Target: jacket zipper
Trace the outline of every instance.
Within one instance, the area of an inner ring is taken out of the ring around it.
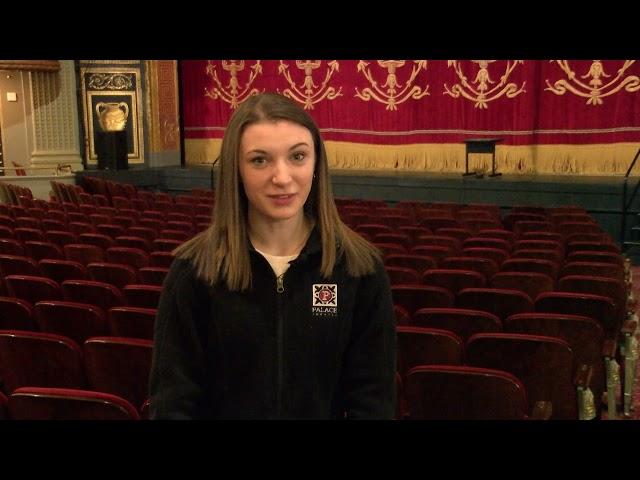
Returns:
[[[282,412],[283,382],[284,373],[283,348],[283,329],[284,325],[283,310],[283,299],[282,295],[277,295],[278,314],[277,323],[277,335],[278,347],[277,345],[278,363],[277,390],[277,419],[281,418]],[[284,293],[284,284],[283,280],[284,274],[283,274],[276,277],[276,292],[280,294]]]

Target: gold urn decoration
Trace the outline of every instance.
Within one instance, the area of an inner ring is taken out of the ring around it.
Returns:
[[[122,131],[125,129],[129,113],[129,107],[126,102],[112,103],[98,102],[95,107],[102,130],[107,132]]]

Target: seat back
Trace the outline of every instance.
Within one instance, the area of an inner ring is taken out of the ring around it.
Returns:
[[[0,335],[0,378],[3,382],[2,387],[7,395],[22,386],[32,386],[76,388],[86,388],[86,383],[81,348],[72,340],[63,336],[39,332],[32,332],[13,330],[1,330]]]
[[[125,305],[126,301],[120,290],[116,287],[110,284],[103,282],[84,280],[67,280],[62,283],[62,288],[64,295],[66,301],[85,303],[96,305],[106,312],[112,307]]]
[[[115,242],[115,246],[120,247],[124,247],[133,248],[141,250],[146,253],[151,252],[151,245],[150,241],[143,237],[133,235],[128,233],[129,234],[116,237]],[[130,230],[135,227],[130,227],[129,231]]]
[[[460,255],[465,257],[484,258],[493,260],[497,265],[501,265],[509,256],[509,251],[502,249],[491,247],[467,247],[462,250]]]
[[[6,395],[0,391],[0,421],[5,420],[8,418],[8,399]]]
[[[598,295],[610,298],[613,300],[615,308],[615,315],[620,326],[621,326],[625,319],[627,308],[627,296],[624,284],[621,281],[605,277],[582,275],[569,275],[561,278],[558,282],[558,290],[563,291]]]
[[[544,259],[514,258],[511,258],[502,263],[501,270],[503,272],[531,272],[545,274],[555,280],[558,275],[558,271],[559,267],[557,263],[553,261]]]
[[[42,300],[62,300],[62,292],[59,285],[53,280],[43,277],[20,275],[9,275],[4,278],[9,294],[14,297],[24,300],[33,304]]]
[[[121,337],[138,338],[153,340],[154,334],[154,327],[157,310],[153,309],[125,306],[120,307],[114,307],[109,310],[108,317],[110,335]]]
[[[145,251],[138,248],[126,247],[111,247],[106,252],[106,258],[109,263],[123,263],[131,266],[137,269],[144,267],[149,266],[149,256]]]
[[[36,262],[33,259],[23,256],[0,254],[0,276],[15,275],[41,276],[41,273]]]
[[[458,307],[488,312],[494,314],[502,320],[513,314],[529,312],[533,310],[533,303],[529,296],[520,291],[507,289],[481,288],[468,288],[459,292],[456,304]]]
[[[598,276],[611,278],[624,283],[625,272],[623,266],[611,263],[593,262],[568,262],[561,268],[559,275],[560,278],[570,275],[581,275]]]
[[[397,326],[397,370],[404,379],[411,368],[420,365],[436,364],[459,365],[463,363],[463,342],[458,336],[451,332],[438,329],[407,326]]]
[[[26,387],[18,389],[11,394],[8,401],[9,418],[16,420],[139,420],[140,417],[134,406],[124,399],[115,395],[99,392],[75,389]]]
[[[142,284],[149,285],[153,285],[162,286],[165,279],[169,271],[169,268],[155,267],[143,267],[138,270],[138,275]]]
[[[440,287],[446,289],[455,295],[461,290],[465,288],[484,287],[486,283],[485,277],[478,272],[470,270],[452,269],[444,269],[433,269],[425,271],[422,275],[422,283],[425,285]]]
[[[594,262],[611,263],[622,266],[624,265],[624,260],[621,255],[613,252],[599,251],[574,251],[568,254],[566,258],[567,263],[576,261],[585,262]]]
[[[547,275],[541,273],[531,272],[498,272],[492,278],[490,282],[490,287],[498,289],[511,289],[520,291],[528,295],[534,302],[540,293],[554,290],[554,280]]]
[[[123,397],[134,405],[142,405],[148,396],[148,383],[151,364],[153,342],[149,340],[118,337],[94,337],[84,342],[85,361],[89,382],[94,390],[110,393]]]
[[[385,269],[386,272],[392,285],[397,284],[414,284],[418,285],[421,283],[419,274],[413,268],[400,267],[386,266]]]
[[[162,292],[162,286],[131,284],[126,286],[122,290],[123,293],[129,306],[144,308],[157,308],[159,303]]]
[[[0,238],[0,254],[22,256],[24,256],[24,248],[21,242],[17,240],[8,238]]]
[[[512,315],[504,321],[504,333],[511,333],[548,336],[563,339],[570,345],[574,353],[576,365],[589,365],[592,369],[592,375],[590,385],[595,399],[600,399],[606,388],[604,361],[602,354],[604,342],[604,332],[600,324],[594,319],[583,316],[557,313],[544,313],[534,312]],[[598,417],[601,409],[601,402],[595,401]]]
[[[574,363],[573,353],[568,343],[558,338],[533,335],[496,333],[492,334],[476,334],[469,339],[465,347],[467,365],[506,371],[520,379],[525,386],[529,401],[529,411],[533,411],[534,404],[539,401],[550,401],[552,405],[552,419],[578,419],[576,390],[573,385]]]
[[[88,272],[84,265],[77,262],[68,260],[43,259],[38,262],[39,268],[44,275],[60,284],[65,280],[75,279],[78,280],[83,280],[88,279]]]
[[[101,248],[94,245],[77,243],[78,244],[66,244],[63,248],[67,260],[75,261],[84,265],[95,262],[105,262],[105,257],[104,250]]]
[[[521,420],[526,418],[529,410],[525,388],[521,381],[513,375],[501,370],[466,366],[431,365],[416,367],[410,370],[405,383],[405,395],[410,418],[424,420]]]
[[[37,326],[34,319],[32,305],[28,302],[17,298],[0,296],[0,330],[5,329],[30,330],[37,330]]]
[[[416,311],[411,319],[411,325],[417,327],[442,329],[453,332],[466,342],[466,340],[476,333],[493,333],[502,331],[502,323],[498,317],[492,313],[476,310],[457,308],[427,308]]]
[[[584,316],[592,318],[598,321],[604,330],[606,338],[614,338],[617,336],[620,326],[616,317],[616,308],[612,299],[604,296],[583,293],[561,292],[560,291],[543,293],[536,299],[535,306],[535,311],[545,313],[558,313]]]
[[[409,268],[413,269],[420,274],[426,270],[436,268],[436,260],[432,257],[420,255],[398,254],[390,254],[385,257],[384,262],[385,266]]]
[[[55,243],[48,241],[26,241],[24,244],[25,252],[31,257],[36,260],[49,259],[54,259],[63,260],[65,257],[63,250]]]
[[[391,290],[394,304],[399,305],[406,309],[408,313],[412,315],[420,308],[439,307],[449,307],[453,306],[454,300],[453,294],[447,290],[440,287],[435,287],[419,285],[392,285]]]
[[[36,321],[41,331],[65,336],[72,339],[80,345],[88,338],[95,336],[108,335],[109,330],[105,312],[97,306],[83,303],[60,301],[42,301],[35,304],[34,308]]]
[[[84,244],[94,245],[104,250],[104,251],[114,245],[114,240],[109,236],[104,234],[98,233],[80,233],[79,236],[79,241]]]
[[[396,325],[400,326],[409,326],[411,323],[411,316],[406,309],[398,305],[394,305],[394,313],[396,321]]]
[[[149,267],[155,267],[170,268],[171,265],[175,257],[172,253],[163,251],[153,251],[149,256]]]
[[[137,279],[136,270],[129,265],[117,263],[91,263],[86,266],[89,273],[91,280],[107,283],[115,286],[120,289],[129,284],[133,284],[137,283]]]
[[[440,268],[447,269],[458,269],[475,271],[482,274],[487,281],[497,272],[499,271],[499,265],[493,260],[487,258],[468,256],[470,257],[463,256],[461,257],[449,257],[444,259],[440,264]]]

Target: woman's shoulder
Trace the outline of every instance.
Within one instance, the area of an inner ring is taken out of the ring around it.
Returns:
[[[173,260],[165,281],[165,286],[176,289],[184,288],[191,285],[195,285],[201,282],[198,277],[196,269],[191,260],[178,257]]]

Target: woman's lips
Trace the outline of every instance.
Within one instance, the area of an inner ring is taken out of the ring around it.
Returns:
[[[292,203],[296,194],[284,194],[280,195],[269,195],[269,197],[276,205],[281,206],[286,206]]]

